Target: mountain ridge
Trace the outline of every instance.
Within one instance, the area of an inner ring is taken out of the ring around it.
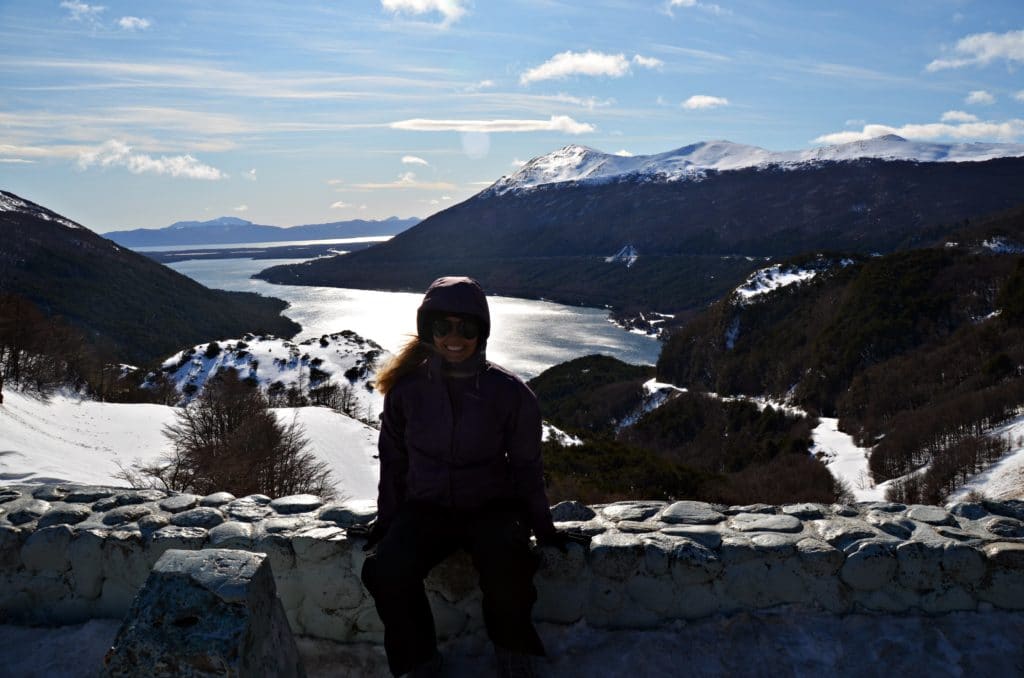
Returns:
[[[259,224],[237,217],[224,216],[206,221],[180,221],[159,229],[135,229],[112,231],[102,234],[107,238],[127,247],[142,247],[168,245],[191,246],[213,244],[239,244],[261,242],[283,242],[301,240],[330,239],[394,235],[420,222],[416,217],[406,218],[390,217],[383,220],[365,220],[359,219],[317,224],[305,224],[286,227]]]

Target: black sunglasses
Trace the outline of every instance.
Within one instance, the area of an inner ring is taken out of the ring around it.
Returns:
[[[459,332],[464,339],[471,340],[477,338],[480,332],[480,323],[475,319],[470,317],[453,321],[446,318],[438,318],[433,320],[431,325],[433,336],[440,338],[445,337],[455,331]]]

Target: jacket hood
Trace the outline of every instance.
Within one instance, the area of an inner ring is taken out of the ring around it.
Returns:
[[[417,312],[417,331],[420,339],[431,344],[433,340],[430,324],[430,315],[436,313],[446,313],[460,315],[472,315],[481,322],[481,331],[479,339],[481,349],[485,346],[491,328],[489,310],[485,294],[478,282],[469,277],[447,276],[435,280],[426,291],[424,298]]]

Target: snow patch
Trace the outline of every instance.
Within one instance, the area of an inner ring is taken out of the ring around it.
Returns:
[[[1012,241],[1006,238],[1000,237],[996,237],[982,241],[982,246],[996,254],[1019,254],[1024,253],[1024,245]]]
[[[0,212],[18,212],[30,215],[43,220],[56,222],[69,228],[85,230],[83,226],[59,216],[43,208],[31,204],[7,192],[0,191]]]
[[[578,446],[583,445],[583,441],[579,438],[571,435],[561,430],[547,422],[543,422],[542,429],[542,442],[552,441],[564,447],[573,446]]]
[[[627,268],[630,268],[636,261],[638,257],[638,251],[631,245],[626,245],[614,255],[605,258],[606,263],[612,263],[621,262],[625,263]]]

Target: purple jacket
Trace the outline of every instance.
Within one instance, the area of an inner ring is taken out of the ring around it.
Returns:
[[[544,484],[540,449],[541,419],[536,397],[518,377],[484,359],[484,349],[490,326],[486,299],[476,282],[466,278],[442,278],[430,287],[417,317],[421,338],[427,329],[426,317],[433,311],[475,315],[483,324],[477,355],[459,366],[458,375],[447,374],[442,356],[434,355],[394,385],[385,398],[379,442],[380,476],[378,503],[378,524],[386,531],[401,504],[409,500],[470,511],[488,505],[514,504],[526,513],[531,528],[538,537],[550,536],[554,531]]]

